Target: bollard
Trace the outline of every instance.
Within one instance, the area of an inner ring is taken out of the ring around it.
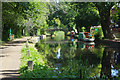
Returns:
[[[28,48],[28,40],[27,38],[26,44],[26,48]]]
[[[27,50],[27,55],[30,56],[30,52],[31,51]]]
[[[28,61],[28,69],[33,70],[33,61]]]

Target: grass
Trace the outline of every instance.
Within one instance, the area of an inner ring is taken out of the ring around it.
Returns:
[[[53,70],[53,69],[46,65],[45,66],[45,61],[43,56],[38,52],[34,46],[29,46],[29,48],[26,48],[25,46],[23,47],[21,53],[22,51],[22,56],[21,60],[20,71],[19,71],[21,75],[20,76],[19,78],[53,78],[54,76],[58,76],[57,75]],[[28,61],[29,61],[32,60],[33,62],[33,70],[29,70],[27,65]],[[27,55],[27,50],[30,50],[30,56]]]
[[[43,54],[41,50],[40,54],[33,45],[34,44],[28,44],[30,45],[29,48],[25,48],[27,47],[24,45],[21,52],[22,52],[22,55],[20,69],[20,74],[21,74],[19,78],[24,78],[24,80],[32,80],[29,78],[43,78],[41,79],[46,78],[76,78],[76,76],[72,76],[70,72],[69,74],[69,65],[67,66],[68,72],[67,70],[63,70],[63,72],[61,73],[57,72],[59,71],[54,71],[54,69],[50,67],[46,64],[47,60],[48,59],[45,59],[44,55],[41,54]],[[28,69],[27,63],[29,63],[27,62],[32,60],[33,62],[33,70]],[[89,78],[87,79],[94,80],[92,79],[97,80],[110,80],[104,76],[101,78]],[[27,55],[27,50],[30,50],[30,56]],[[81,69],[84,70],[84,69],[85,68]],[[119,79],[119,77],[116,78]],[[117,65],[116,67],[118,67]],[[85,74],[84,72],[83,74]]]
[[[5,41],[1,41],[0,39],[0,46],[5,45]]]

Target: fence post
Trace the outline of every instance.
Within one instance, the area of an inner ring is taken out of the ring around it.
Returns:
[[[33,70],[33,61],[28,61],[28,69]]]
[[[27,50],[27,55],[30,56],[30,52],[31,51]]]
[[[26,44],[26,48],[28,48],[28,40],[27,38]]]

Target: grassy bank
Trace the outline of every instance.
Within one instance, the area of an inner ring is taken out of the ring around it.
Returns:
[[[29,49],[28,49],[24,46],[22,49],[21,53],[22,52],[21,64],[20,67],[20,74],[21,74],[20,78],[27,78],[25,79],[32,78],[54,78],[52,77],[57,76],[56,72],[53,71],[53,69],[46,65],[45,64],[46,61],[45,60],[43,56],[44,55],[42,55],[39,53],[37,51],[34,46],[29,46]],[[29,61],[32,60],[33,62],[33,70],[29,70],[27,65],[28,61]],[[30,50],[30,56],[27,55],[27,50]]]

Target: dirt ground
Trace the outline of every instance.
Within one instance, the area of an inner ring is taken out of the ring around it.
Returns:
[[[26,44],[26,40],[30,38],[31,37],[23,37],[25,38],[16,39],[13,41],[8,43],[3,46],[0,47],[0,79],[5,80],[7,79],[5,78],[17,78],[20,74],[18,72],[20,63],[21,53],[21,49],[25,42]]]

